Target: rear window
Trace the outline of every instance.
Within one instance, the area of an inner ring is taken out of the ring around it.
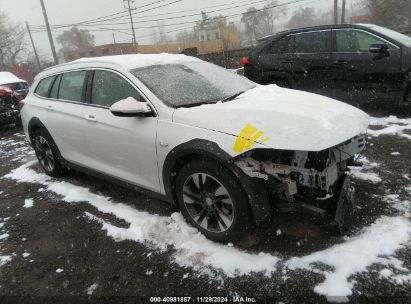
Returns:
[[[52,76],[41,80],[40,81],[35,91],[36,94],[42,97],[48,97],[50,89],[50,87],[52,84],[56,76]]]
[[[59,96],[58,94],[59,99],[78,102],[82,102],[83,88],[87,72],[85,71],[76,71],[72,72],[64,73],[61,80],[59,91]]]
[[[313,32],[297,34],[295,36],[295,53],[313,53],[330,52],[330,31],[319,31],[317,32]]]

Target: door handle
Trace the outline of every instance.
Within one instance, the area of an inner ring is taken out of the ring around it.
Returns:
[[[93,115],[88,115],[90,114],[86,115],[85,117],[88,121],[97,122],[97,118]]]
[[[348,61],[342,60],[337,60],[332,63],[335,65],[347,65],[348,63]]]

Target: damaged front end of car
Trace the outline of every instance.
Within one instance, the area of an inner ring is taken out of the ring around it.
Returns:
[[[366,146],[365,135],[359,135],[336,146],[317,152],[276,150],[272,149],[255,149],[238,156],[235,160],[235,164],[249,177],[260,180],[267,188],[276,201],[283,203],[291,207],[299,207],[330,216],[333,224],[341,233],[345,233],[350,225],[350,220],[355,200],[355,188],[348,175],[349,167],[362,165],[355,161],[355,156],[363,151]]]

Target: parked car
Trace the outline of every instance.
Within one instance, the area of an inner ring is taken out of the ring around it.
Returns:
[[[392,104],[411,106],[411,38],[392,30],[372,24],[350,24],[312,27],[287,31],[271,36],[263,38],[255,49],[250,52],[243,60],[246,77],[261,84],[273,83],[286,87],[300,89],[333,97],[355,104],[363,102],[368,103],[383,102],[387,101]]]
[[[21,121],[19,107],[19,102],[24,98],[12,90],[7,86],[0,86],[0,126],[8,125],[9,124],[13,124],[20,125]]]
[[[26,81],[18,78],[18,77],[13,74],[9,72],[0,72],[0,86],[7,86],[12,90],[25,98],[28,93],[29,89],[29,87]]]
[[[324,201],[340,228],[344,228],[354,200],[354,189],[346,175],[348,165],[354,163],[354,156],[365,148],[364,136],[368,125],[368,115],[352,106],[321,96],[273,86],[260,86],[245,78],[215,65],[184,55],[146,55],[138,54],[97,58],[82,59],[48,69],[37,76],[22,109],[23,127],[28,140],[32,143],[41,166],[46,173],[55,177],[62,176],[68,167],[80,170],[131,186],[177,205],[190,223],[212,240],[231,241],[241,238],[254,223],[259,224],[270,216],[272,208],[271,196],[295,204],[303,200],[315,204]]]

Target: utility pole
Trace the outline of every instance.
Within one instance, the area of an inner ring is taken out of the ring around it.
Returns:
[[[37,51],[35,47],[35,46],[32,36],[28,22],[26,20],[25,24],[26,22],[27,31],[28,31],[31,42],[35,56],[39,69],[41,70],[41,66]]]
[[[113,33],[112,32],[113,42],[115,45],[116,43],[115,34]]]
[[[46,26],[47,28],[48,36],[52,52],[55,64],[58,64],[58,59],[54,44],[54,43],[50,27],[46,10],[43,0],[40,0],[44,17]]]
[[[346,12],[346,0],[342,0],[342,9],[341,20],[341,24],[345,24],[346,20],[345,22]]]
[[[338,0],[334,0],[334,24],[338,24]]]
[[[131,5],[132,3],[133,5],[135,0],[124,0],[122,1],[127,3],[127,7],[124,8],[128,9],[129,13],[131,26],[133,37],[133,41],[134,51],[136,48],[136,40],[134,26],[132,15],[131,11],[136,8],[132,8]]]

